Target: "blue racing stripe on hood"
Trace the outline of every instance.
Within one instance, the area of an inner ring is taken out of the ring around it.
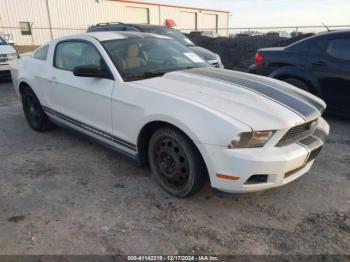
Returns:
[[[185,73],[197,75],[233,84],[263,96],[282,105],[296,113],[302,117],[307,121],[317,118],[322,113],[324,109],[323,105],[318,103],[305,96],[294,91],[290,88],[286,87],[282,85],[276,87],[254,80],[255,79],[250,80],[249,76],[243,77],[239,76],[234,71],[228,72],[216,69],[208,68],[198,68],[189,70],[183,72]]]

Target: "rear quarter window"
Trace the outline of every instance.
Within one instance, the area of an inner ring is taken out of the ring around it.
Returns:
[[[44,46],[40,48],[36,51],[35,52],[33,56],[36,59],[45,61],[47,58],[49,47],[49,45],[45,45],[47,46]]]
[[[350,61],[350,38],[345,38],[343,39],[336,39],[328,40],[326,51],[328,55],[334,58],[343,60]]]

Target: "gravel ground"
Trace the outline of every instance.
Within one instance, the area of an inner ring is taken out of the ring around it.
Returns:
[[[36,133],[29,128],[22,113],[21,106],[13,91],[10,83],[0,83],[0,254],[205,254],[350,254],[350,214],[349,210],[350,168],[350,120],[327,116],[332,128],[332,133],[316,164],[309,173],[287,186],[261,193],[237,195],[227,198],[219,198],[211,193],[208,184],[197,196],[182,200],[173,198],[163,192],[151,178],[148,169],[137,167],[133,161],[91,142],[80,136],[61,129],[46,133]]]

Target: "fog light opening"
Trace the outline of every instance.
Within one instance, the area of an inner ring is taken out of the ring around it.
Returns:
[[[268,180],[268,175],[254,175],[250,177],[245,183],[245,185],[259,184],[266,183]]]

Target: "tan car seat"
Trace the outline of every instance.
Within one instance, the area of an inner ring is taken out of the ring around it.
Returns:
[[[143,58],[139,57],[139,47],[135,44],[128,46],[127,54],[125,58],[125,65],[126,69],[132,68],[134,67],[138,67],[146,65],[146,61]]]

